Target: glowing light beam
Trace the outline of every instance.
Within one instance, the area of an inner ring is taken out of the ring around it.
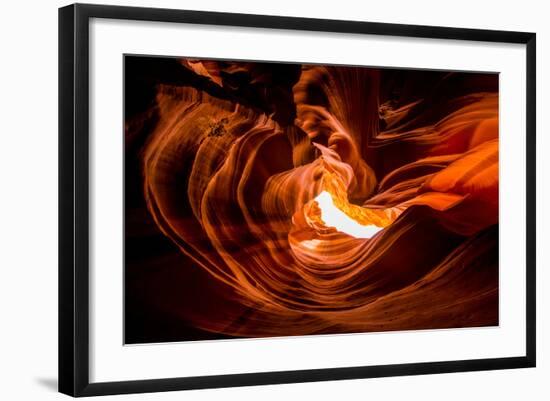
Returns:
[[[350,217],[336,206],[333,201],[332,197],[329,192],[323,191],[314,199],[318,204],[322,214],[321,217],[326,226],[333,227],[341,232],[357,238],[370,238],[383,229],[383,227],[379,227],[375,225],[362,225]]]

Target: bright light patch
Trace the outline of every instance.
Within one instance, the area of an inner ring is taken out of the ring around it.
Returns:
[[[370,238],[384,228],[373,225],[363,225],[352,219],[335,205],[330,194],[326,191],[322,191],[315,199],[321,210],[321,218],[326,226],[334,227],[336,229],[341,232],[357,238]]]

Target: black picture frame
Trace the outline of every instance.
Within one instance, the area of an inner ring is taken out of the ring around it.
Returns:
[[[380,377],[534,367],[536,362],[535,271],[535,237],[536,233],[535,200],[536,44],[536,33],[439,27],[348,21],[164,9],[78,4],[59,8],[59,391],[72,396],[85,396],[211,388]],[[526,220],[526,352],[524,356],[514,357],[372,366],[270,372],[93,383],[89,379],[89,230],[89,99],[89,22],[91,18],[150,21],[344,33],[493,42],[524,44],[526,48],[526,169],[527,201]]]

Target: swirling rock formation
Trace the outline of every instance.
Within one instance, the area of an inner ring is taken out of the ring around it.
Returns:
[[[498,325],[498,76],[487,74],[408,72],[357,67],[296,65],[281,72],[270,64],[209,61],[183,59],[178,61],[182,76],[194,76],[191,82],[155,82],[156,97],[147,112],[127,117],[127,144],[140,132],[144,139],[136,153],[142,172],[142,190],[147,212],[163,235],[171,240],[190,262],[173,267],[182,271],[198,269],[205,274],[194,283],[186,272],[168,284],[166,277],[157,280],[158,306],[199,330],[225,336],[250,337]],[[205,302],[188,295],[193,285],[200,291]],[[170,299],[163,299],[162,286],[172,288]],[[424,73],[429,79],[418,79]]]

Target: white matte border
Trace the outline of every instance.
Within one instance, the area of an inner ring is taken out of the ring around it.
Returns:
[[[525,355],[525,254],[525,214],[526,209],[525,150],[525,46],[476,42],[291,31],[116,20],[93,19],[90,24],[90,345],[90,382],[130,380],[256,372],[503,357]],[[489,328],[433,330],[195,342],[132,346],[123,346],[123,109],[122,74],[124,53],[194,57],[299,62],[500,72],[500,195],[500,231],[500,326]]]

